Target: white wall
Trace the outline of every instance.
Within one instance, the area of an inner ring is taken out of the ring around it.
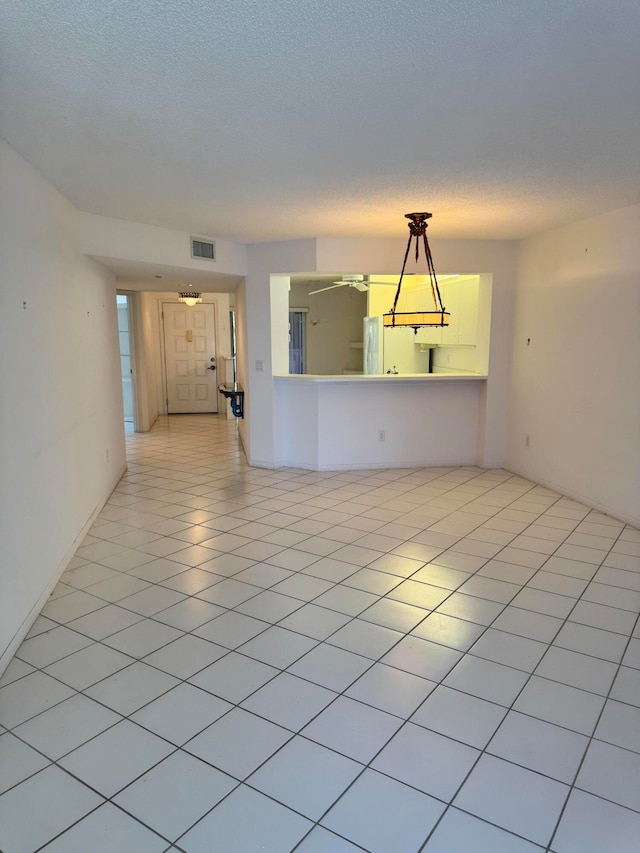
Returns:
[[[318,470],[319,386],[303,379],[294,381],[275,381],[275,407],[278,414],[278,427],[275,431],[275,466],[279,467],[287,465],[312,470]]]
[[[114,276],[94,261],[82,256],[79,243],[79,212],[4,142],[0,141],[0,243],[1,304],[0,309],[0,471],[0,672],[5,667],[79,543],[86,526],[105,501],[125,468],[125,454]]]
[[[144,292],[134,294],[133,298],[137,311],[136,336],[134,342],[136,355],[137,377],[142,377],[142,381],[137,383],[137,392],[138,402],[142,409],[142,415],[137,424],[138,431],[145,432],[151,429],[161,410],[162,398],[159,388],[161,384],[162,369],[160,357],[160,347],[158,336],[157,306],[153,293]]]
[[[165,266],[213,276],[219,275],[242,276],[246,273],[246,252],[245,245],[215,238],[216,258],[214,262],[191,257],[190,236],[205,236],[133,222],[82,212],[80,218],[82,249],[86,254],[105,259],[122,260],[139,263],[142,276],[145,263],[158,268]]]
[[[316,240],[302,240],[283,243],[255,244],[247,246],[248,270],[245,287],[240,286],[236,292],[236,304],[239,327],[239,379],[245,390],[245,421],[239,428],[250,463],[260,467],[273,467],[275,458],[274,434],[276,413],[274,409],[272,372],[274,361],[277,369],[288,362],[288,344],[286,331],[288,320],[288,290],[286,284],[286,273],[313,271],[316,261]],[[279,332],[272,340],[271,328],[272,316]],[[273,288],[271,281],[272,274],[276,275]],[[257,369],[261,362],[262,370]]]
[[[275,397],[280,426],[277,436],[277,464],[321,470],[458,465],[476,465],[479,405],[484,380],[422,380],[399,376],[372,376],[355,381],[288,377],[275,380]],[[385,431],[385,441],[379,441],[379,431]]]
[[[511,383],[511,397],[507,467],[636,524],[640,521],[640,256],[640,206],[633,206],[582,221],[524,240],[519,249]],[[525,435],[530,436],[530,447],[525,446]]]

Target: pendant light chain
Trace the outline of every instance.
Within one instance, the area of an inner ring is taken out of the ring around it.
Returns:
[[[395,311],[401,290],[401,287],[410,248],[411,244],[412,234],[410,234],[405,254],[402,268],[394,301],[393,306],[390,313],[394,315],[395,319]],[[416,237],[416,262],[417,260],[417,253],[418,249],[417,236]]]

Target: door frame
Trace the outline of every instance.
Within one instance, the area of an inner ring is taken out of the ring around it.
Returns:
[[[160,346],[161,374],[162,380],[162,403],[163,409],[162,414],[168,415],[168,384],[166,364],[165,334],[164,331],[164,305],[175,305],[179,303],[174,299],[160,299],[158,302],[158,315]],[[212,306],[214,321],[214,344],[216,364],[215,378],[216,382],[216,391],[217,411],[210,414],[219,414],[224,410],[221,406],[221,396],[217,389],[218,384],[217,379],[217,367],[219,356],[218,331],[217,302],[213,300],[202,299],[205,303]]]

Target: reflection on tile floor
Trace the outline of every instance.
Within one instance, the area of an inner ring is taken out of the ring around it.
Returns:
[[[450,468],[317,473],[249,468],[238,446],[235,423],[213,416],[162,417],[149,435],[127,434],[129,467],[0,682],[0,847],[5,853],[182,851],[339,853],[343,851],[455,853],[589,853],[637,851],[640,830],[640,531],[500,469]]]

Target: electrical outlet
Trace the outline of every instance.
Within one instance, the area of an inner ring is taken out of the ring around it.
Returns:
[[[255,365],[255,370],[259,372],[264,370],[264,365],[262,360],[256,360]]]
[[[525,436],[525,447],[529,448],[530,446],[530,434],[526,433]]]
[[[385,442],[386,440],[386,431],[384,430],[379,430],[378,433],[378,441],[381,442]]]

